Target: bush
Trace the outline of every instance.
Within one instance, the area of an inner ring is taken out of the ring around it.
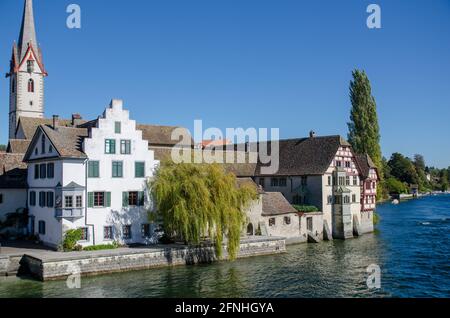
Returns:
[[[81,229],[76,229],[78,230],[68,230],[65,234],[65,236],[63,242],[63,249],[66,251],[74,251],[77,245],[77,242],[81,240],[82,238],[83,233]]]
[[[82,250],[86,251],[90,251],[105,250],[117,249],[119,247],[117,243],[115,242],[111,244],[98,245],[86,247]]]
[[[319,212],[319,210],[316,206],[302,205],[293,205],[294,208],[299,212],[309,213],[314,212]]]
[[[380,223],[380,217],[378,213],[374,212],[373,215],[373,221],[374,225],[376,225]]]
[[[408,193],[408,190],[404,183],[393,177],[392,177],[386,180],[386,186],[390,194],[397,194]]]

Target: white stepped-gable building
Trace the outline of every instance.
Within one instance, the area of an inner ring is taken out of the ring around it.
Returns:
[[[123,109],[123,103],[119,100],[113,100],[110,105],[98,119],[87,123],[81,128],[60,127],[56,116],[52,125],[42,125],[38,127],[25,156],[24,160],[28,165],[28,196],[31,232],[38,235],[45,244],[56,248],[63,240],[65,232],[69,229],[83,229],[84,237],[79,243],[83,246],[106,244],[117,242],[124,244],[143,243],[150,243],[153,229],[148,220],[148,212],[151,208],[151,202],[147,193],[147,181],[151,178],[158,163],[154,158],[154,152],[149,149],[148,141],[142,138],[142,131],[136,129],[136,121],[129,119],[129,112]]]

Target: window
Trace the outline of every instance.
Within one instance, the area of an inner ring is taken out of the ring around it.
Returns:
[[[52,179],[54,178],[54,163],[51,163],[47,164],[47,178]]]
[[[284,218],[284,224],[286,225],[290,225],[291,223],[291,218],[287,216],[285,217]]]
[[[371,183],[369,182],[367,183],[366,184],[366,189],[369,190],[371,189]]]
[[[41,153],[44,154],[45,152],[46,146],[46,142],[45,135],[42,135],[41,138]]]
[[[339,181],[339,185],[345,185],[345,177],[341,177],[343,176],[339,177],[338,176]]]
[[[89,192],[88,195],[88,207],[93,208],[111,207],[111,193],[109,192]]]
[[[46,193],[44,192],[39,192],[39,206],[41,207],[45,207],[46,203]]]
[[[73,206],[73,197],[71,196],[65,196],[65,208],[72,208]]]
[[[47,152],[52,153],[53,151],[53,146],[51,145],[49,145],[49,151]]]
[[[350,202],[350,197],[346,195],[345,197],[344,195],[344,204],[349,204]]]
[[[105,226],[104,229],[104,239],[107,240],[113,240],[113,227],[111,226]]]
[[[302,186],[306,186],[307,184],[307,177],[306,176],[302,176],[301,179],[301,184]]]
[[[144,192],[141,192],[133,191],[131,192],[123,192],[123,197],[122,199],[123,203],[123,207],[134,206],[143,206],[144,204],[144,196],[145,198]]]
[[[123,226],[123,239],[128,240],[132,238],[131,225],[127,225]]]
[[[350,184],[350,177],[348,176],[347,175],[345,179],[345,183],[348,187]]]
[[[328,176],[328,186],[331,186],[332,184],[332,177],[330,176]]]
[[[131,141],[129,140],[121,140],[121,149],[120,147],[121,154],[131,154]]]
[[[335,196],[335,204],[342,204],[342,196]]]
[[[116,141],[113,139],[106,139],[105,142],[105,154],[115,154],[116,152]]]
[[[34,60],[28,60],[27,63],[27,72],[29,73],[33,73],[34,71]]]
[[[37,157],[38,153],[38,148],[36,146],[35,150],[35,154]]]
[[[112,164],[112,177],[115,178],[122,178],[123,176],[123,163],[120,161],[113,161]]]
[[[89,239],[88,234],[89,232],[87,227],[82,227],[84,228],[80,228],[80,229],[82,233],[80,241],[88,241]]]
[[[271,178],[271,186],[274,187],[278,187],[279,185],[279,183],[278,178]]]
[[[265,179],[264,178],[260,178],[259,181],[259,185],[264,188],[265,186]]]
[[[354,193],[352,196],[352,202],[355,203],[356,203],[356,196]]]
[[[28,92],[30,93],[34,93],[34,81],[31,79],[29,79],[28,84]]]
[[[287,185],[287,179],[285,178],[280,178],[279,181],[279,187],[286,187]]]
[[[3,204],[3,194],[0,193],[0,204]]]
[[[47,165],[45,164],[41,164],[40,167],[40,179],[45,179],[46,177],[46,171]]]
[[[115,122],[115,133],[117,134],[121,134],[121,122]]]
[[[11,88],[11,92],[14,93],[15,93],[15,83],[16,83],[14,78],[12,79]]]
[[[312,217],[308,217],[307,220],[307,230],[311,232],[313,231],[313,219]]]
[[[82,196],[78,195],[80,196],[76,196],[76,208],[82,208],[83,206],[82,200]]]
[[[358,185],[358,180],[357,176],[353,176],[353,185],[356,186]]]
[[[91,178],[99,178],[99,161],[89,161],[88,164],[88,177]]]
[[[345,167],[347,168],[351,168],[351,162],[349,161],[345,161]]]
[[[142,238],[149,238],[151,235],[150,224],[142,224],[141,226]]]
[[[341,167],[342,166],[342,162],[340,161],[336,161],[336,165],[337,167]]]
[[[270,218],[269,221],[269,225],[270,227],[275,226],[276,222],[276,219],[274,218]]]
[[[336,181],[336,176],[333,176],[332,179],[332,185],[336,185],[337,184]]]
[[[38,224],[38,231],[40,235],[45,235],[46,233],[46,226],[45,221],[39,221]]]
[[[145,162],[135,162],[135,177],[138,178],[144,178],[145,176]]]
[[[47,207],[52,208],[54,207],[54,193],[52,192],[47,192]]]
[[[36,206],[36,193],[35,191],[31,191],[30,194],[30,200],[29,202],[30,206]]]
[[[34,167],[34,179],[39,179],[39,176],[40,168],[38,164],[37,163]]]
[[[327,200],[328,204],[332,204],[333,202],[333,196],[331,195],[329,195]]]

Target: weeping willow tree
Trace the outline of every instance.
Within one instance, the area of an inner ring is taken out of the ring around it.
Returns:
[[[236,178],[233,174],[225,172],[222,166],[215,164],[202,164],[184,163],[176,164],[171,161],[164,161],[156,173],[155,178],[149,183],[149,188],[154,199],[158,216],[162,219],[165,232],[168,235],[181,238],[189,244],[199,245],[204,237],[209,237],[214,243],[217,255],[220,259],[222,255],[223,238],[227,237],[227,250],[230,259],[235,259],[239,248],[241,232],[246,221],[245,209],[247,209],[253,200],[257,198],[257,192],[255,188],[248,184],[237,186]]]

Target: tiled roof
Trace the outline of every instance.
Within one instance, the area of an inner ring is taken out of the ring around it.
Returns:
[[[241,187],[245,185],[250,185],[248,186],[254,187],[257,192],[257,193],[262,194],[264,193],[263,189],[256,184],[253,180],[252,178],[236,178],[236,182],[238,187]]]
[[[31,141],[32,140],[26,140],[14,139],[10,139],[9,142],[7,149],[8,154],[9,153],[12,153],[25,154]]]
[[[329,136],[282,140],[279,141],[279,169],[277,175],[293,176],[298,175],[323,175],[329,167],[340,146],[345,146],[350,147],[350,144],[340,136]],[[261,170],[262,164],[258,164],[255,174],[262,175]],[[268,153],[271,154],[271,145],[268,143]]]
[[[148,125],[138,124],[137,129],[142,131],[143,135],[143,139],[147,140],[151,146],[174,146],[178,144],[183,138],[177,136],[178,140],[172,140],[172,134],[175,129],[180,129],[184,137],[190,141],[183,144],[186,146],[194,146],[193,140],[189,132],[186,128],[173,126],[166,126]]]
[[[23,189],[27,187],[27,167],[23,161],[23,154],[0,153],[0,188]]]
[[[49,125],[49,126],[53,124],[53,119],[39,118],[24,117],[20,117],[19,122],[19,123],[23,130],[25,137],[25,139],[27,139],[31,140],[33,137],[35,133],[37,128],[42,125]],[[58,119],[58,126],[61,127],[74,127],[71,119]],[[80,120],[79,123],[86,123],[86,121]]]
[[[370,169],[373,168],[377,168],[375,164],[373,162],[369,155],[365,154],[357,154],[355,155],[357,163],[360,168],[361,174],[364,179],[368,177],[370,172]]]
[[[48,126],[41,126],[45,133],[48,137],[61,157],[78,158],[87,158],[86,154],[82,150],[82,142],[84,138],[88,136],[88,130],[83,128],[77,128],[59,127],[55,130]]]
[[[297,211],[285,198],[282,193],[276,192],[267,192],[262,195],[262,210],[263,208],[262,216],[272,216],[292,213],[296,213]]]

